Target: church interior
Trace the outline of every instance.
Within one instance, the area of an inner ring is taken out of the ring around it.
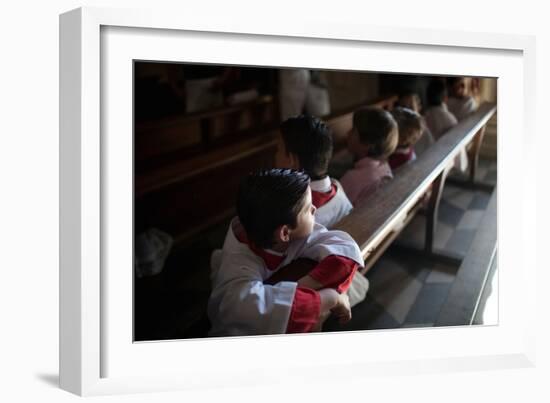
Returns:
[[[134,341],[169,340],[207,337],[210,327],[207,306],[211,291],[211,259],[214,251],[222,248],[230,221],[236,214],[235,204],[239,183],[246,174],[257,169],[275,167],[281,150],[280,125],[288,118],[302,114],[314,115],[328,124],[332,132],[333,155],[328,167],[328,176],[340,180],[356,161],[350,153],[348,139],[355,111],[366,106],[390,111],[402,106],[405,98],[414,99],[413,106],[429,129],[430,84],[436,82],[446,87],[447,97],[452,96],[454,77],[353,71],[318,70],[276,67],[240,66],[134,61],[134,278]],[[462,77],[463,93],[476,107],[463,116],[457,116],[452,127],[447,127],[413,159],[393,171],[393,179],[363,203],[355,204],[349,216],[333,227],[349,233],[359,246],[365,259],[365,269],[359,274],[369,280],[366,296],[352,308],[352,319],[344,325],[330,317],[323,325],[322,332],[497,324],[498,274],[496,256],[497,134],[497,78]],[[462,152],[467,163],[464,168],[450,167]]]

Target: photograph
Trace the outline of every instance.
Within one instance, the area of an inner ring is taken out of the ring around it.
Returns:
[[[127,395],[142,402],[165,395],[193,401],[220,392],[214,400],[279,399],[294,396],[333,401],[368,396],[386,398],[389,389],[397,399],[448,395],[461,401],[473,392],[483,400],[524,394],[544,386],[539,339],[543,315],[540,285],[545,284],[540,265],[543,202],[539,192],[546,148],[537,113],[543,99],[540,54],[544,44],[522,19],[517,28],[459,9],[450,20],[447,13],[426,7],[390,17],[382,5],[323,8],[292,4],[292,12],[278,4],[240,13],[232,2],[216,18],[207,2],[188,7],[127,8],[85,7],[58,10],[58,49],[51,66],[58,76],[58,103],[51,118],[60,124],[56,153],[22,140],[30,151],[51,155],[58,165],[58,212],[59,246],[47,249],[58,258],[58,277],[42,276],[34,287],[54,289],[55,317],[48,317],[42,304],[32,304],[27,316],[53,325],[48,337],[59,346],[54,351],[47,340],[30,343],[36,332],[27,331],[27,344],[42,355],[35,383],[59,386],[58,394],[85,396]],[[27,228],[18,221],[22,240]]]
[[[402,73],[329,69],[196,63],[133,59],[133,207],[133,296],[133,342],[306,333],[374,331],[384,329],[498,325],[497,211],[497,78],[465,75]]]

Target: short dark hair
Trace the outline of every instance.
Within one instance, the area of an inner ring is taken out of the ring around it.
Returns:
[[[292,228],[296,228],[298,215],[303,206],[303,201],[310,182],[309,176],[304,172],[291,169],[278,169],[264,169],[249,174],[242,180],[238,191],[237,204],[237,212],[239,219],[245,230],[249,240],[259,247],[268,248],[273,245],[274,233],[277,228],[282,225],[288,225]]]
[[[398,125],[399,137],[399,147],[408,147],[416,143],[422,134],[423,130],[423,125],[421,116],[416,112],[408,108],[402,107],[395,107],[391,113]]]
[[[326,123],[315,117],[310,115],[300,115],[300,116],[289,118],[281,124],[281,132],[283,141],[287,152],[296,155],[299,161],[301,167],[313,180],[322,179],[327,175],[328,165],[332,156],[333,149],[332,134],[330,129]]]
[[[465,78],[466,77],[458,76],[450,76],[452,77],[447,77],[447,84],[450,88],[451,87],[457,82],[460,80],[464,80]]]
[[[441,105],[444,101],[447,94],[446,86],[444,80],[435,78],[429,82],[427,89],[427,100],[428,106],[437,106]]]
[[[368,146],[368,156],[374,158],[380,158],[389,156],[395,149],[396,142],[390,135],[395,128],[397,128],[397,124],[390,113],[380,108],[374,107],[364,107],[355,111],[353,117],[353,127],[358,133],[360,142]]]
[[[451,96],[455,96],[456,94],[456,88],[455,88],[462,80],[462,84],[461,87],[463,86],[466,91],[468,90],[468,86],[467,84],[466,77],[458,76],[454,76],[452,77],[448,77],[447,80],[447,84],[448,92]]]

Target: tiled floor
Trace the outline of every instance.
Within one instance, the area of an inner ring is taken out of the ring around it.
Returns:
[[[421,327],[433,326],[452,286],[458,267],[430,261],[423,258],[413,258],[394,248],[390,248],[369,271],[366,275],[370,282],[370,287],[366,300],[354,307],[352,319],[348,324],[341,326],[334,321],[327,321],[323,330],[329,331],[340,330],[355,330]],[[447,183],[444,189],[440,206],[434,248],[450,254],[464,256],[468,251],[491,195],[487,192],[467,190]],[[419,213],[396,240],[412,246],[422,247],[424,239],[425,217]],[[496,161],[480,160],[477,180],[484,183],[496,184]],[[485,292],[480,306],[484,306],[485,299],[497,293],[496,283],[492,280],[492,292]]]

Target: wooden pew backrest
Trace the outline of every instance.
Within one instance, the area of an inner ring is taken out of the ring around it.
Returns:
[[[145,161],[156,158],[162,159],[164,155],[187,149],[191,150],[195,148],[202,150],[208,149],[212,143],[226,136],[230,136],[239,131],[248,130],[263,131],[266,127],[275,125],[277,120],[277,109],[274,98],[266,95],[249,102],[181,116],[164,118],[159,120],[137,123],[135,130],[135,158],[137,162]]]
[[[237,189],[241,178],[253,169],[263,167],[272,167],[277,144],[274,132],[269,132],[206,154],[187,159],[182,159],[170,165],[136,176],[135,183],[136,215],[136,228],[158,227],[174,236],[176,245],[188,240],[202,231],[219,223],[233,215]]]

